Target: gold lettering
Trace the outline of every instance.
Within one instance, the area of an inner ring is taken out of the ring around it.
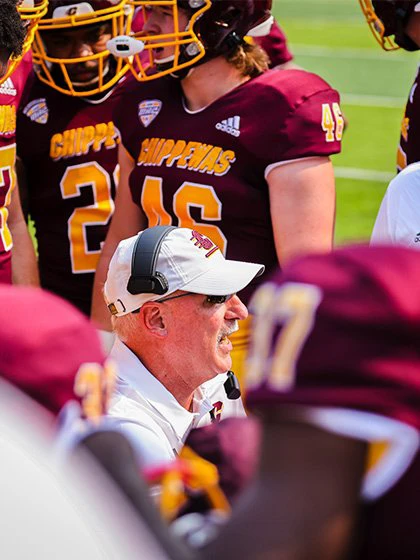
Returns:
[[[7,122],[7,132],[11,132],[16,130],[16,114],[15,107],[11,106],[7,112],[8,117]]]
[[[50,157],[55,160],[59,160],[62,156],[63,140],[63,135],[59,133],[52,135],[52,137],[50,143]]]
[[[163,162],[170,154],[173,149],[175,144],[174,140],[170,139],[169,139],[164,142],[164,143],[155,161],[155,165],[160,166],[161,166]]]
[[[62,157],[66,158],[72,155],[73,155],[74,151],[75,129],[70,129],[72,130],[68,130],[64,131],[63,136],[63,150]]]
[[[93,144],[93,150],[96,152],[100,151],[101,148],[107,136],[108,132],[108,128],[107,124],[103,123],[100,123],[95,126],[95,134]]]
[[[181,156],[177,163],[177,167],[181,168],[185,168],[187,167],[189,158],[191,157],[195,149],[196,148],[200,146],[200,143],[196,142],[188,142],[188,143]]]
[[[86,154],[92,149],[97,153],[104,145],[107,149],[113,148],[120,142],[119,134],[113,123],[99,123],[94,126],[79,127],[75,129],[66,130],[62,133],[55,134],[51,137],[50,144],[50,157],[55,160],[79,155]],[[4,114],[0,105],[0,131]],[[10,123],[14,122],[16,117],[10,114]]]
[[[199,172],[203,173],[205,172],[210,174],[214,174],[214,167],[219,157],[222,152],[222,148],[218,147],[214,147],[201,163],[198,169]]]
[[[114,124],[111,120],[109,123],[108,121],[108,129],[106,138],[105,143],[105,147],[108,149],[113,148],[120,143],[120,138],[118,130],[115,128]]]
[[[83,152],[82,147],[83,132],[84,128],[78,127],[80,128],[75,129],[74,151],[73,153],[78,155],[82,155]]]
[[[83,133],[81,145],[81,150],[83,154],[87,154],[94,141],[95,135],[95,128],[92,126],[87,126],[83,128]]]
[[[231,164],[236,160],[236,156],[234,151],[228,150],[223,152],[214,167],[214,174],[218,176],[224,175],[228,172],[231,167]]]
[[[140,153],[138,157],[137,163],[140,165],[146,163],[147,159],[147,157],[150,141],[149,139],[144,139],[146,140],[143,140]]]
[[[175,145],[171,154],[168,158],[167,162],[166,163],[167,167],[171,167],[174,163],[180,157],[184,150],[187,143],[183,140],[178,140]]]
[[[156,161],[157,157],[158,156],[162,146],[164,144],[165,140],[166,139],[159,139],[159,140],[154,150],[153,149],[153,154],[150,159],[150,164],[152,165],[156,165]]]
[[[149,143],[146,160],[145,159],[144,165],[150,165],[153,157],[154,151],[159,140],[158,138],[152,138]]]
[[[188,169],[193,170],[191,169],[197,170],[198,167],[202,161],[208,154],[212,149],[213,147],[212,145],[200,144],[194,152],[190,160],[188,165]]]
[[[16,131],[16,111],[14,106],[0,106],[0,133],[10,133]]]
[[[8,108],[5,106],[0,106],[0,130],[1,132],[5,131],[6,110]]]

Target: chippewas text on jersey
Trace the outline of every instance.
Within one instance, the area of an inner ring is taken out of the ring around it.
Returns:
[[[0,105],[0,134],[14,134],[16,129],[16,110],[14,106],[8,105]]]
[[[50,157],[55,161],[62,159],[88,154],[91,149],[95,152],[99,152],[103,146],[107,149],[115,148],[120,142],[120,133],[111,121],[107,123],[99,123],[94,126],[90,125],[66,130],[61,133],[57,133],[52,136],[50,142]]]
[[[219,176],[225,175],[231,168],[236,159],[236,155],[234,151],[230,150],[225,150],[220,147],[193,141],[178,140],[161,138],[145,138],[142,143],[140,153],[137,160],[137,165],[142,166],[165,166],[170,167],[174,166],[181,168]]]

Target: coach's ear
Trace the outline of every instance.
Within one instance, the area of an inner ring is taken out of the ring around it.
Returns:
[[[142,307],[140,311],[141,316],[143,324],[146,330],[151,334],[155,336],[161,337],[165,337],[167,334],[167,329],[164,316],[162,312],[162,306],[157,303],[151,302],[146,302]]]

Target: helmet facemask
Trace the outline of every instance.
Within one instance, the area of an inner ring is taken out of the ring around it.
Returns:
[[[131,24],[133,9],[126,0],[89,0],[82,2],[67,0],[51,0],[49,11],[46,17],[41,20],[33,44],[33,58],[37,75],[40,80],[63,94],[81,97],[88,97],[110,90],[129,69],[128,61],[120,58],[114,58],[109,51],[105,44],[98,47],[101,36],[108,34],[112,37],[129,34],[131,30]],[[92,42],[97,48],[84,55],[59,57],[51,55],[48,51],[48,44],[54,45],[54,41],[60,41],[60,32],[65,33],[72,32],[81,34],[81,36],[98,33],[97,43],[93,37]],[[85,80],[78,80],[74,75],[76,68],[86,65],[86,72],[94,72],[93,78]],[[89,68],[86,64],[92,61]]]
[[[144,23],[146,29],[153,17],[152,10],[165,10],[165,14],[170,14],[173,24],[172,28],[165,33],[156,33],[145,30],[134,34],[134,38],[140,41],[143,52],[134,54],[131,67],[134,75],[140,81],[146,81],[178,72],[187,71],[192,66],[196,64],[205,56],[206,52],[203,43],[194,31],[195,23],[211,6],[211,0],[190,0],[191,4],[197,8],[191,9],[188,1],[166,0],[135,0],[131,3],[142,10]],[[161,57],[158,52],[168,51],[167,56]],[[180,27],[184,18],[186,20],[184,28]]]

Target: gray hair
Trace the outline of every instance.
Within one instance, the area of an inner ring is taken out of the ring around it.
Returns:
[[[137,317],[138,319],[138,314],[129,313],[125,315],[120,317],[112,316],[112,322],[113,330],[122,342],[127,342],[129,339],[138,328],[138,324]]]

